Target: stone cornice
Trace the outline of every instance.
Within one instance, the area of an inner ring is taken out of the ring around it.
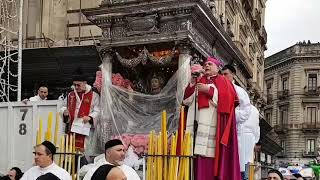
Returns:
[[[270,73],[282,68],[294,63],[294,58],[289,58],[289,59],[282,61],[271,67],[267,67],[267,69],[265,66],[264,72],[266,77],[269,73]]]
[[[275,63],[276,65],[278,61],[292,57],[314,56],[320,56],[320,43],[309,44],[303,43],[298,43],[298,44],[291,46],[275,54],[270,56],[265,59],[265,66],[268,67],[273,66]]]
[[[311,55],[292,56],[285,59],[283,59],[279,62],[274,64],[274,65],[266,67],[265,65],[265,74],[266,74],[270,73],[287,66],[294,63],[299,64],[317,63],[320,63],[320,54],[318,55],[313,55],[309,54]]]

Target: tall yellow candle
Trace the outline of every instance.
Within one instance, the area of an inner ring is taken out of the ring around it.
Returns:
[[[173,171],[173,175],[172,180],[177,180],[178,172],[178,168],[179,158],[177,157],[172,158],[174,159],[173,166],[174,170]],[[176,138],[174,140],[174,146],[175,144],[174,149],[174,155],[176,155],[177,149],[178,138],[179,136],[177,131],[176,136]]]
[[[47,132],[47,141],[52,141],[52,132],[50,128]]]
[[[54,113],[50,112],[48,114],[48,127],[47,125],[48,129],[48,130],[52,128],[52,126],[53,114]]]
[[[158,180],[162,180],[163,174],[162,175],[163,165],[163,158],[160,156],[158,156],[157,159],[158,160],[157,163],[158,163],[157,168],[158,168],[157,173],[157,178]],[[159,133],[158,140],[158,145],[157,143],[158,149],[157,155],[158,153],[158,155],[162,155],[163,154],[162,143],[162,135],[163,134]]]
[[[72,157],[72,180],[75,180],[76,176],[75,178],[75,171],[76,165],[75,161],[76,157],[75,155],[76,151],[75,144],[75,133],[73,133],[73,151],[74,155],[72,155],[73,159]]]
[[[59,117],[59,113],[56,113],[56,119],[55,126],[54,139],[54,143],[57,147],[58,134],[59,130],[59,121],[60,121]]]
[[[155,135],[155,131],[153,131],[155,130],[151,131],[151,155],[155,155],[156,153],[156,147],[155,143],[156,139]],[[149,180],[154,180],[155,178],[155,174],[156,170],[155,165],[155,157],[153,156],[151,156],[151,170],[150,177],[151,179]]]
[[[155,180],[153,179],[157,180],[158,166],[158,157],[153,157],[154,168],[152,170],[152,174],[153,180]],[[158,153],[158,140],[159,142],[158,136],[154,134],[154,155],[157,155]]]
[[[185,176],[186,170],[185,172],[186,162],[186,158],[180,158],[179,171],[178,176],[178,180],[183,180]],[[187,147],[188,143],[187,145],[187,133],[185,133],[183,144],[183,147]],[[189,148],[183,148],[182,155],[186,155],[186,150]]]
[[[166,134],[168,134],[166,131],[164,135],[163,133],[163,155],[165,155],[169,154],[168,153],[168,135]],[[166,180],[167,179],[168,169],[168,158],[166,156],[164,157],[164,161],[163,164],[164,162],[163,175],[164,175],[163,180]]]
[[[151,156],[150,156],[152,152],[152,148],[151,150],[152,144],[152,132],[151,130],[149,134],[148,147],[148,155],[149,155],[147,159],[147,178],[148,180],[151,179],[151,164],[152,166],[151,160]]]
[[[36,135],[36,145],[40,144],[41,142],[39,136],[40,138],[39,131],[40,130],[37,130]]]
[[[40,144],[42,141],[43,127],[43,125],[42,119],[40,116],[39,123],[39,138]]]
[[[47,129],[47,133],[46,137],[47,135],[46,139],[47,141],[51,141],[52,139],[52,124],[53,114],[54,113],[50,112],[48,114],[48,122]]]
[[[189,180],[190,178],[190,159],[188,158],[186,158],[185,171],[186,172],[185,175],[185,180]],[[187,133],[187,147],[191,147],[191,135],[189,131]],[[191,155],[191,151],[190,148],[186,148],[186,155],[189,156]]]
[[[45,133],[45,137],[44,140],[47,141],[49,140],[48,134],[47,130]]]
[[[174,157],[170,157],[172,158],[169,158],[169,167],[168,180],[173,180],[174,170]],[[175,155],[175,136],[176,135],[172,134],[171,139],[171,145],[170,154],[171,156]]]
[[[167,115],[165,110],[163,110],[162,113],[162,147],[163,151],[162,153],[163,155],[167,155],[168,149],[167,145],[168,147],[167,138],[168,140],[167,131]],[[163,173],[164,175],[163,180],[166,180],[167,177],[166,176],[168,172],[166,171],[168,170],[167,163],[167,157],[162,158],[164,159],[163,164]]]
[[[182,143],[184,135],[184,106],[181,106],[180,113],[181,111],[181,116],[180,127],[181,131],[180,134],[181,132],[181,137],[179,141],[180,147],[181,148],[182,147]]]
[[[167,121],[166,117],[167,117],[166,111],[164,109],[162,112],[161,130],[162,135],[166,134],[167,132],[167,122],[165,121]],[[161,136],[163,137],[162,142],[165,143],[164,139],[165,137],[166,136]]]
[[[69,153],[69,135],[66,135],[65,140],[65,152],[68,153]],[[65,170],[67,170],[67,166],[68,160],[69,155],[66,155],[65,157],[64,166]]]
[[[73,136],[72,133],[69,137],[69,153],[73,153]],[[69,158],[68,163],[69,161],[68,166],[68,170],[67,170],[69,174],[71,174],[72,160],[72,155],[69,155]]]
[[[64,136],[62,136],[60,140],[59,151],[61,153],[65,152],[64,151]],[[63,164],[63,154],[58,155],[60,156],[59,160],[59,164],[58,164],[61,168]]]

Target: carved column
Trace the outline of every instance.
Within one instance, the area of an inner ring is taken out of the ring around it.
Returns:
[[[112,68],[112,59],[113,59],[112,55],[112,51],[109,49],[103,49],[101,50],[100,51],[100,55],[102,58],[102,68],[103,68],[105,73],[104,78],[108,78],[104,80],[106,81],[106,82],[111,84]]]
[[[180,54],[179,53],[178,67],[179,65],[178,70],[177,90],[178,98],[179,102],[182,102],[183,94],[185,88],[189,81],[190,77],[190,67],[189,65],[192,58],[191,54],[191,50],[192,48],[190,43],[188,42],[178,43],[178,47]]]
[[[40,1],[38,0],[29,0],[28,9],[27,26],[27,33],[28,33],[27,37],[31,37],[35,38],[36,36],[37,31],[37,26],[39,14],[39,5]]]
[[[112,135],[112,127],[113,117],[111,114],[111,110],[112,100],[110,92],[111,79],[112,75],[112,53],[110,49],[101,48],[99,51],[100,51],[100,55],[102,59],[102,72],[103,76],[102,81],[103,79],[100,100],[101,108],[101,118],[98,122],[96,130],[98,135],[98,140],[99,140],[98,144],[100,149],[103,149],[104,143],[110,139]]]

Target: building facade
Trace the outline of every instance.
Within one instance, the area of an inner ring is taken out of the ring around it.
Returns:
[[[231,44],[239,57],[232,59],[231,57],[225,58],[226,63],[233,63],[238,66],[237,82],[241,85],[248,88],[256,105],[259,106],[263,103],[263,95],[262,97],[263,83],[264,51],[266,50],[267,34],[264,26],[265,8],[266,0],[202,0],[202,3],[206,5],[219,27],[216,27],[228,37],[225,41]],[[78,45],[91,45],[97,43],[102,34],[102,30],[87,19],[83,13],[89,9],[108,5],[132,3],[136,1],[98,0],[54,0],[50,1],[38,0],[24,0],[23,33],[24,48],[55,47],[62,47]],[[221,46],[227,46],[214,39],[207,46],[212,46],[210,54],[222,57],[221,52],[216,50]],[[237,61],[240,57],[241,61]]]
[[[23,30],[24,48],[34,48],[50,46],[66,46],[83,45],[94,44],[93,39],[98,36],[101,36],[101,30],[97,27],[90,24],[81,11],[84,9],[93,8],[99,6],[102,0],[52,0],[48,1],[44,0],[24,0],[23,17]]]
[[[245,63],[249,70],[252,77],[249,79],[242,79],[244,78],[241,73],[237,74],[239,78],[241,85],[247,86],[250,89],[253,101],[257,106],[262,100],[256,101],[260,98],[262,98],[261,93],[263,89],[263,84],[264,52],[267,48],[266,46],[267,38],[267,34],[264,26],[265,12],[265,8],[266,0],[219,0],[215,0],[215,5],[212,9],[215,16],[219,21],[231,38],[234,43],[241,53],[245,58]]]
[[[320,101],[319,92],[320,58],[320,43],[313,43],[309,42],[300,42],[265,59],[265,92],[267,95],[267,104],[265,108],[265,113],[266,121],[270,123],[273,127],[274,132],[278,134],[280,139],[280,143],[283,149],[277,156],[279,163],[307,163],[318,156],[320,144],[319,132],[320,130],[319,117]]]

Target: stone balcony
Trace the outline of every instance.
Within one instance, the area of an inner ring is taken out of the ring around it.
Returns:
[[[287,88],[286,90],[280,91],[279,90],[277,96],[278,98],[279,99],[285,99],[289,97],[289,91]]]
[[[304,150],[302,154],[303,157],[310,158],[314,158],[318,156],[318,155],[314,150],[313,152],[309,151],[309,152],[305,150]]]
[[[315,96],[319,96],[320,94],[320,87],[310,88],[309,89],[306,85],[304,89],[304,94],[307,96],[312,96],[310,97]]]
[[[302,127],[301,127],[303,132],[306,133],[316,133],[320,131],[320,123],[316,122],[304,122],[303,124],[302,122]]]
[[[288,124],[278,124],[273,127],[275,132],[278,134],[286,134],[288,130]]]
[[[267,94],[267,104],[272,104],[273,100],[273,95],[271,94]]]

